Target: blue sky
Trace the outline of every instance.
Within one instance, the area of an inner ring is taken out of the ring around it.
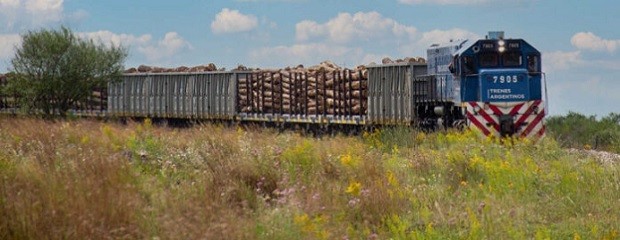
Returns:
[[[620,112],[620,17],[620,0],[390,0],[374,1],[246,0],[228,1],[98,0],[0,0],[0,73],[9,69],[15,46],[20,43],[19,35],[27,31],[44,27],[68,26],[81,36],[108,44],[120,44],[129,48],[130,52],[125,67],[134,67],[142,64],[171,67],[184,65],[189,66],[214,63],[219,67],[233,68],[240,64],[252,67],[282,67],[300,64],[313,65],[329,59],[339,65],[348,67],[380,61],[382,57],[401,58],[409,56],[424,56],[426,47],[435,42],[445,42],[451,39],[484,37],[488,30],[504,30],[507,38],[523,38],[543,52],[543,71],[546,72],[550,113],[556,115],[574,111],[588,115],[606,116],[610,112]]]

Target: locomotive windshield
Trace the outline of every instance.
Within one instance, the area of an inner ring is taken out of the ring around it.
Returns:
[[[501,54],[501,67],[518,67],[522,66],[523,61],[522,56],[520,52],[506,52]],[[484,68],[495,67],[500,67],[500,55],[495,52],[486,52],[484,53],[480,53],[479,58],[479,66]],[[530,61],[535,61],[534,59]]]
[[[518,67],[522,65],[522,57],[520,53],[521,52],[507,52],[502,55],[503,65],[506,67]]]
[[[481,67],[497,67],[499,64],[499,62],[497,53],[491,52],[487,52],[489,53],[481,53],[479,57],[479,62]]]

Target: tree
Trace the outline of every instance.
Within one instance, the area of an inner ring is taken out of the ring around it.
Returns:
[[[128,52],[121,46],[107,46],[103,44],[97,44],[92,41],[79,38],[69,29],[62,27],[58,30],[50,30],[44,29],[37,31],[30,31],[22,36],[22,43],[16,50],[15,56],[11,62],[16,77],[11,79],[8,88],[13,89],[21,96],[21,106],[28,111],[34,109],[41,110],[47,117],[57,113],[64,117],[68,110],[78,102],[86,100],[92,93],[92,89],[105,87],[108,82],[120,79],[123,68],[123,64]]]

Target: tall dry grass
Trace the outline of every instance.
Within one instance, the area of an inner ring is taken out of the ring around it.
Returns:
[[[0,239],[275,239],[393,238],[402,239],[488,238],[492,239],[553,238],[618,239],[620,202],[620,167],[569,154],[563,150],[551,139],[536,144],[516,139],[502,144],[490,139],[480,139],[470,132],[428,134],[399,128],[367,133],[358,137],[338,136],[320,139],[304,137],[294,132],[280,133],[267,129],[247,130],[202,124],[185,130],[153,126],[149,121],[124,125],[90,121],[49,122],[40,120],[0,118]]]

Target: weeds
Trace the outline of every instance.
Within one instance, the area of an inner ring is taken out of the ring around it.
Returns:
[[[23,119],[0,119],[0,239],[130,238],[193,239],[357,239],[361,238],[430,239],[521,239],[525,238],[548,239],[618,239],[620,203],[620,168],[618,164],[607,165],[566,152],[553,140],[548,138],[536,144],[518,138],[502,143],[493,139],[482,139],[470,132],[425,133],[396,128],[366,133],[359,137],[306,138],[293,133],[279,134],[265,130],[230,129],[212,125],[202,125],[183,130],[155,127],[148,121],[123,125],[87,121],[53,122]]]

